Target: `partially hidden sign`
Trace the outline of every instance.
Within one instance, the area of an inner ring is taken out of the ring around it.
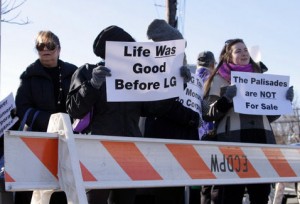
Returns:
[[[178,99],[185,107],[189,108],[198,113],[202,118],[202,113],[201,100],[203,100],[203,83],[202,79],[198,76],[196,74],[192,73],[191,75],[192,77],[190,81],[188,82],[186,87],[181,95]]]
[[[15,104],[13,95],[11,92],[7,97],[0,101],[0,137],[2,137],[4,133],[4,131],[12,127],[18,120],[18,117],[12,118],[10,113],[12,109],[16,108],[15,107]]]

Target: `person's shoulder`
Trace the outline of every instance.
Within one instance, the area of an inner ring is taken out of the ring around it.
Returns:
[[[212,82],[212,86],[219,87],[226,86],[230,85],[228,81],[227,83],[227,81],[217,73],[214,77]]]
[[[79,67],[78,70],[81,72],[90,72],[96,67],[98,66],[96,64],[92,64],[86,63],[85,64]]]
[[[75,75],[81,76],[85,76],[86,78],[90,78],[92,75],[92,70],[96,67],[98,66],[95,64],[91,64],[87,63],[83,65],[78,68],[75,73],[77,74]]]
[[[213,79],[213,81],[216,81],[222,83],[226,82],[226,81],[220,74],[216,73]]]
[[[213,79],[213,80],[211,84],[209,95],[213,95],[220,96],[220,91],[221,87],[222,87],[230,85],[227,81],[218,74],[216,74]]]
[[[71,69],[77,69],[78,67],[77,66],[73,64],[68,62],[64,62],[65,66]]]
[[[196,71],[197,70],[200,71],[204,71],[208,70],[209,72],[209,68],[201,66],[202,67],[197,67]]]
[[[210,73],[210,72],[209,68],[205,67],[198,67],[196,70],[196,74],[201,77],[206,76],[204,75],[209,75]]]
[[[24,70],[20,76],[20,79],[25,79],[30,77],[38,73],[36,72],[39,72],[39,69],[37,69],[37,66],[39,66],[38,61],[37,59],[36,61],[28,65],[25,70]]]
[[[260,60],[257,64],[260,69],[260,72],[263,73],[267,72],[268,71],[268,67],[261,61]]]
[[[60,60],[59,59],[59,63],[60,67],[61,65],[65,68],[70,70],[74,70],[75,71],[78,67],[75,65],[71,63]]]

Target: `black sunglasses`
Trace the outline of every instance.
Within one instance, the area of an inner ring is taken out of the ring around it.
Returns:
[[[46,43],[37,43],[36,45],[36,49],[39,51],[43,51],[45,47],[50,51],[52,51],[56,49],[57,45],[53,42],[50,42]]]

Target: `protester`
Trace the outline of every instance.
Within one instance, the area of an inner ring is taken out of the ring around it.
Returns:
[[[202,51],[204,52],[200,52],[197,58],[197,61],[196,66],[197,64],[196,75],[198,76],[202,79],[203,83],[207,80],[215,68],[216,62],[214,55],[211,51]],[[192,201],[196,200],[201,200],[200,204],[210,204],[211,202],[211,186],[203,186],[199,187],[195,186],[196,187],[191,187],[190,192],[190,204],[195,204],[197,203]],[[202,126],[198,128],[199,134],[199,138],[200,140],[213,141],[214,139],[214,125],[212,121],[208,122],[204,120]]]
[[[231,71],[249,72],[256,73],[261,73],[265,72],[267,68],[261,63],[258,64],[254,62],[250,56],[246,46],[242,39],[233,39],[225,42],[225,44],[221,52],[219,62],[215,70],[206,82],[205,87],[205,94],[211,103],[209,112],[205,118],[206,119],[214,120],[216,129],[216,141],[231,142],[253,143],[270,144],[275,144],[275,138],[270,123],[280,116],[253,115],[234,113],[233,104],[233,97],[235,97],[237,90],[236,86],[231,84]],[[213,186],[212,199],[214,203],[242,203],[242,202],[246,187],[249,195],[250,203],[268,203],[268,196],[270,192],[270,184],[266,183],[261,184],[246,184]],[[292,101],[294,96],[293,87],[290,87],[286,94],[286,99]],[[216,196],[213,192],[217,192]]]
[[[94,41],[93,48],[94,54],[104,60],[96,64],[86,64],[81,67],[74,73],[69,93],[67,99],[67,112],[74,118],[82,118],[93,109],[93,114],[90,126],[90,133],[96,135],[124,136],[137,137],[142,136],[139,126],[139,120],[140,116],[159,116],[166,113],[172,113],[172,109],[176,109],[176,104],[172,100],[168,100],[149,102],[108,102],[106,92],[106,77],[112,76],[113,70],[105,66],[106,41],[135,42],[135,39],[128,33],[121,28],[113,25],[103,29]],[[104,189],[102,190],[91,190],[87,192],[88,201],[90,204],[99,203],[134,204],[136,189]],[[181,75],[187,80],[191,79],[189,73],[185,68],[181,68]],[[199,118],[191,118],[190,123],[199,123]]]
[[[188,114],[188,115],[192,114],[196,116],[193,117],[199,117],[199,113],[198,113],[187,107],[185,107],[177,100],[178,105],[183,107],[181,112],[175,110],[173,115],[166,114],[162,117],[147,117],[145,123],[145,132],[144,136],[154,138],[177,139],[195,140],[199,140],[198,131],[199,125],[200,127],[202,123],[202,119],[200,118],[201,123],[197,124],[191,124],[187,123],[184,119],[184,115]],[[159,41],[176,40],[183,39],[182,35],[179,31],[168,24],[165,20],[155,19],[148,27],[147,34],[148,38],[154,41]],[[155,204],[160,204],[164,203],[173,204],[180,204],[184,203],[185,197],[185,187],[183,186],[181,187],[171,187],[157,188],[153,189],[156,201]],[[182,117],[182,120],[174,121],[174,114],[178,117]],[[186,61],[184,60],[183,64],[186,65]],[[199,198],[198,203],[201,202]]]
[[[202,120],[200,117],[200,122],[196,124],[192,124],[187,120],[183,117],[186,115],[194,115],[195,119],[199,117],[199,114],[189,108],[185,107],[177,100],[178,107],[182,106],[181,107],[182,112],[177,112],[179,111],[174,112],[172,116],[166,113],[163,117],[147,117],[145,124],[145,137],[150,137],[170,139],[180,139],[195,140],[199,140],[198,133],[198,127],[202,125]],[[155,19],[148,27],[147,34],[148,38],[158,42],[160,41],[173,40],[183,39],[182,34],[176,29],[171,26],[164,20],[159,19]],[[174,115],[182,119],[174,121]],[[185,58],[184,60],[183,65],[186,66]]]
[[[197,75],[202,78],[203,81],[205,82],[211,74],[215,68],[216,62],[214,55],[211,51],[203,51],[198,54],[196,65],[197,65],[196,74]]]
[[[61,49],[61,45],[58,37],[52,31],[40,31],[37,36],[35,42],[35,47],[38,53],[39,58],[27,67],[20,77],[21,82],[16,94],[16,98],[15,100],[16,104],[17,116],[22,120],[26,112],[29,113],[26,122],[27,126],[31,126],[31,131],[39,131],[43,132],[47,130],[49,119],[52,114],[60,112],[66,112],[66,98],[69,88],[72,75],[77,68],[75,65],[65,62],[59,59]],[[31,202],[32,192],[28,191],[29,192],[16,192],[15,203],[20,203],[24,204]],[[66,197],[63,192],[57,192],[52,195],[50,203],[53,204],[60,203],[58,204],[67,203]],[[27,112],[30,108],[32,112]]]
[[[200,52],[197,58],[197,64],[196,75],[200,77],[202,79],[203,83],[207,80],[215,68],[216,61],[214,55],[211,51],[202,51],[204,52]],[[212,138],[214,133],[213,122],[209,122],[203,121],[203,123],[201,127],[199,129],[199,136],[200,140],[213,140],[213,138]]]

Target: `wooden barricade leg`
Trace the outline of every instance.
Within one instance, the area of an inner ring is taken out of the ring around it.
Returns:
[[[35,190],[33,193],[31,201],[31,204],[48,204],[50,203],[50,199],[52,194],[54,191],[52,190]]]
[[[86,192],[84,187],[82,175],[79,162],[78,155],[74,138],[70,119],[67,114],[55,114],[51,116],[49,124],[52,124],[48,128],[47,132],[59,132],[59,146],[58,150],[59,154],[58,163],[58,173],[59,181],[61,189],[65,192],[69,203],[76,204],[88,204],[87,199]]]
[[[284,194],[285,183],[281,182],[280,183],[276,183],[275,189],[275,193],[274,197],[273,204],[281,204],[282,202],[282,201]]]

